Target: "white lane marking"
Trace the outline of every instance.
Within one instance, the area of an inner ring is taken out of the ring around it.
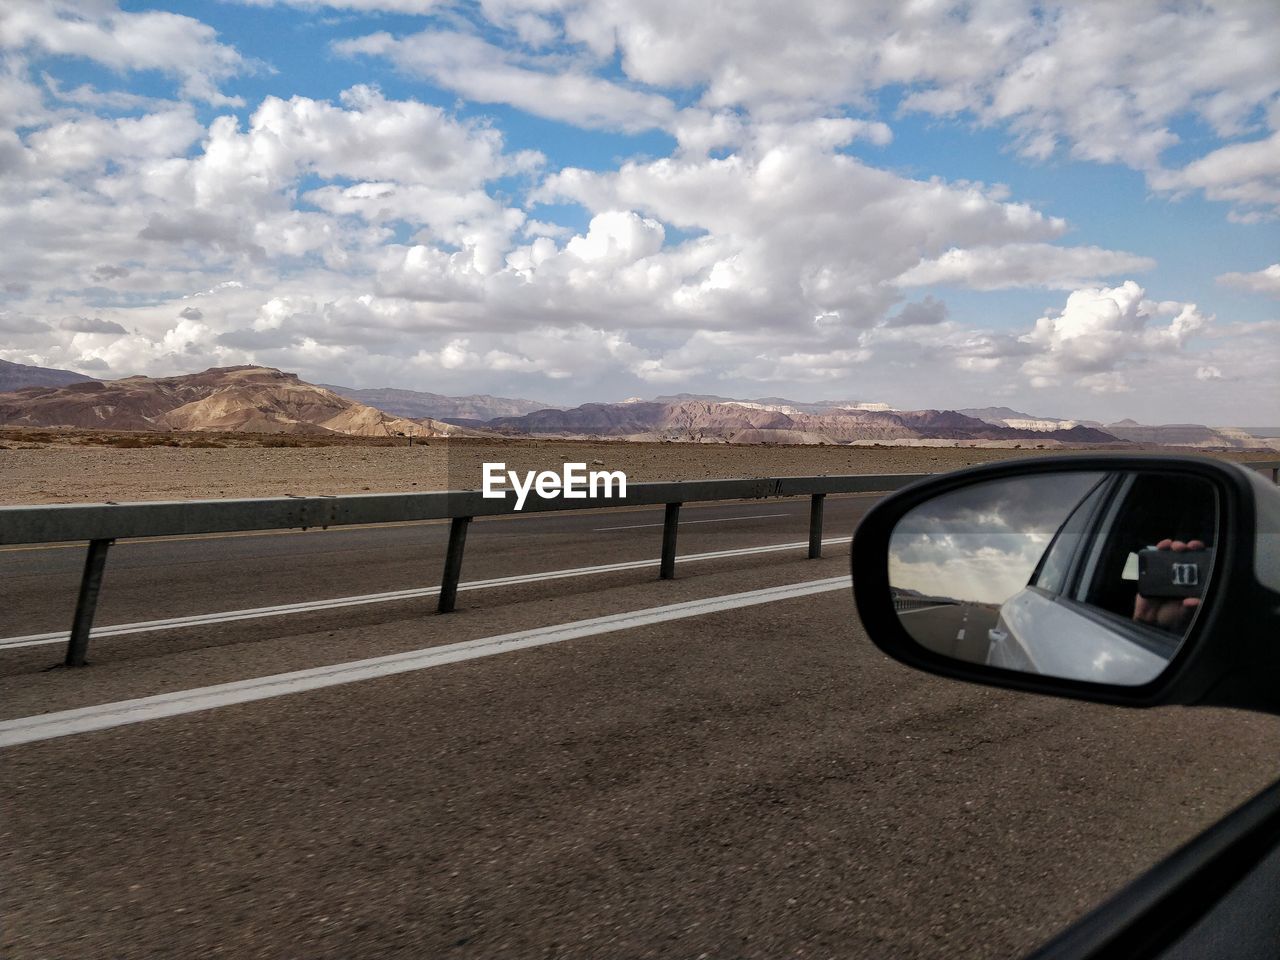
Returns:
[[[897,611],[899,616],[932,610],[952,606],[949,604],[935,604],[933,605],[911,610],[907,610]],[[64,633],[64,638],[67,636]]]
[[[680,526],[684,526],[697,523],[727,522],[741,520],[748,520],[794,516],[793,512],[763,515],[750,515],[736,517],[681,521]],[[654,522],[619,526],[614,526],[599,528],[593,528],[593,532],[598,532],[635,529],[649,527],[658,527],[663,526],[664,522]]]
[[[290,615],[344,607],[414,599],[438,595],[439,585],[389,592],[211,613],[97,627],[90,632],[93,639],[267,617]],[[645,568],[659,564],[659,559],[652,559],[550,571],[461,583],[458,590],[464,591]],[[731,549],[676,557],[678,564],[808,547],[807,540],[756,547]],[[0,650],[65,643],[70,633],[66,631],[0,638]],[[851,537],[823,539],[824,546],[851,543]]]
[[[841,576],[655,607],[362,660],[34,716],[0,721],[0,748],[184,714],[413,671],[550,644],[750,606],[769,603],[849,588],[848,576]]]
[[[960,629],[957,634],[956,639],[960,641],[964,640],[966,631],[964,629]]]

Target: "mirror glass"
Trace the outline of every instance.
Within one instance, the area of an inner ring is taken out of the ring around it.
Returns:
[[[1214,486],[1202,478],[1171,471],[1115,472],[1060,471],[980,482],[943,494],[914,508],[897,523],[890,540],[889,575],[895,610],[913,640],[948,657],[1025,672],[1120,685],[1138,685],[1152,681],[1163,671],[1200,613],[1218,543],[1218,507]]]

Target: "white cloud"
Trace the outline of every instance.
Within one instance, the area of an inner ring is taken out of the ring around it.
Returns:
[[[1146,300],[1144,289],[1131,280],[1117,287],[1084,289],[1071,292],[1061,313],[1039,317],[1031,331],[1018,339],[1036,351],[1020,367],[1033,386],[1042,387],[1067,379],[1096,392],[1127,389],[1121,367],[1182,350],[1190,338],[1205,331],[1211,321],[1194,304]]]
[[[803,135],[783,144],[770,135],[725,158],[686,156],[625,164],[615,173],[568,169],[549,176],[533,198],[542,201],[572,200],[595,213],[629,209],[664,224],[703,234],[651,258],[647,272],[632,271],[630,277],[644,285],[657,309],[721,328],[764,323],[775,329],[795,329],[820,313],[838,313],[842,323],[865,326],[881,318],[899,296],[894,279],[923,259],[937,256],[950,246],[993,247],[1050,239],[1061,234],[1066,225],[1025,205],[996,199],[1001,193],[978,185],[911,180],[874,168]],[[652,299],[654,282],[666,293]]]
[[[1210,199],[1232,202],[1245,211],[1261,208],[1272,212],[1280,208],[1280,131],[1267,138],[1224,146],[1176,170],[1162,171],[1152,176],[1152,184],[1158,189],[1176,192],[1200,188]]]
[[[534,114],[589,127],[601,127],[636,132],[669,124],[675,113],[674,105],[663,96],[634,90],[559,62],[556,70],[535,69],[516,63],[507,51],[470,34],[429,30],[399,40],[384,32],[336,43],[335,50],[346,55],[374,55],[388,57],[404,71],[423,76],[472,100],[487,103],[507,103]]]
[[[77,2],[70,0],[25,0],[0,7],[0,48],[18,53],[33,51],[43,55],[83,57],[116,71],[156,70],[179,79],[183,96],[219,105],[240,103],[238,99],[220,93],[219,85],[251,66],[233,47],[218,42],[215,30],[197,19],[163,11],[127,12],[104,0]]]
[[[1219,283],[1259,293],[1269,294],[1273,296],[1280,296],[1280,262],[1257,271],[1248,273],[1232,272],[1220,275],[1216,279]]]
[[[1193,304],[1156,302],[1128,278],[1155,265],[1150,257],[1075,240],[1071,224],[1000,186],[877,168],[896,134],[877,94],[906,96],[904,108],[1007,129],[1023,154],[1130,163],[1163,192],[1197,191],[1238,205],[1235,217],[1264,216],[1275,192],[1274,140],[1259,127],[1280,123],[1275,70],[1259,53],[1275,35],[1268,10],[1093,4],[1047,7],[1039,14],[1020,0],[842,5],[803,0],[783,8],[729,2],[719,14],[675,0],[481,0],[471,20],[439,7],[429,30],[398,36],[373,32],[338,45],[343,54],[375,57],[469,98],[616,132],[666,131],[676,140],[670,156],[552,168],[541,153],[510,150],[493,123],[360,85],[335,98],[269,96],[238,114],[210,118],[204,107],[55,79],[58,56],[87,57],[120,73],[160,70],[188,97],[220,102],[218,89],[249,66],[208,28],[182,16],[125,13],[107,1],[31,4],[0,14],[0,169],[0,236],[12,238],[0,263],[6,354],[83,369],[168,373],[214,363],[265,361],[339,381],[348,363],[366,380],[507,391],[554,382],[579,398],[652,384],[723,385],[723,392],[820,381],[864,398],[939,404],[958,384],[986,396],[1038,383],[1040,396],[1076,416],[1075,399],[1155,382],[1188,384],[1198,402],[1250,377],[1267,385],[1265,330],[1223,334]],[[1014,318],[994,295],[990,330],[959,322],[975,298],[920,296],[933,284],[987,291],[1036,288],[1072,291],[1062,311]],[[1168,171],[1158,166],[1173,129],[1195,129],[1195,117],[1225,137],[1246,138]],[[412,0],[285,0],[293,6],[405,11]],[[1220,278],[1221,283],[1275,293],[1279,265]],[[560,204],[581,204],[588,223],[564,215]],[[142,49],[139,38],[171,37],[173,43]],[[1194,44],[1236,55],[1191,56]]]
[[[953,248],[935,259],[923,260],[899,276],[895,282],[905,287],[948,284],[980,290],[993,290],[1020,287],[1038,287],[1054,289],[1069,289],[1082,286],[1100,278],[1152,269],[1156,262],[1148,257],[1093,247],[1063,247],[1042,243],[1013,243],[995,247]]]
[[[180,104],[171,108],[137,117],[106,119],[93,116],[82,116],[49,125],[35,132],[28,138],[29,162],[43,174],[65,174],[74,171],[99,170],[109,163],[118,164],[127,161],[180,156],[205,132],[190,108]]]
[[[566,244],[565,251],[586,263],[596,266],[622,266],[656,254],[663,246],[664,232],[662,225],[653,219],[643,218],[630,211],[606,211],[593,216],[586,235],[574,237]]]
[[[387,56],[470,97],[509,104],[571,122],[636,129],[663,125],[695,152],[736,140],[736,110],[754,122],[793,121],[827,114],[869,109],[877,91],[903,90],[902,109],[944,116],[965,115],[1008,130],[1021,154],[1042,161],[1058,153],[1097,163],[1122,163],[1151,175],[1153,186],[1183,179],[1187,188],[1202,185],[1214,198],[1272,202],[1275,184],[1210,168],[1246,159],[1224,155],[1203,168],[1191,165],[1182,177],[1162,171],[1162,153],[1180,141],[1175,126],[1192,115],[1221,137],[1241,137],[1256,128],[1256,115],[1280,94],[1274,51],[1280,48],[1280,7],[1269,3],[1173,5],[1151,0],[1116,3],[1037,4],[1029,0],[983,0],[918,3],[878,0],[849,4],[804,0],[765,9],[753,0],[725,0],[710,17],[702,6],[678,0],[487,0],[481,8],[493,24],[540,50],[517,65],[508,54],[477,39],[428,31],[399,41],[385,35],[354,41],[348,49]],[[589,74],[615,61],[632,84],[587,85]],[[698,94],[696,108],[673,116],[671,104],[656,92],[676,89]]]
[[[446,0],[234,0],[234,2],[250,6],[289,6],[312,10],[325,8],[365,12],[381,12],[403,14],[425,14],[433,12],[445,4]]]

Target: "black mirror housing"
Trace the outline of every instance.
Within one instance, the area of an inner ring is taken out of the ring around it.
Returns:
[[[1274,565],[1280,544],[1280,490],[1252,469],[1204,457],[1063,455],[1001,462],[966,469],[916,483],[879,502],[862,520],[853,538],[851,561],[855,606],[868,635],[882,651],[904,664],[944,676],[1017,690],[1133,707],[1147,707],[1170,704],[1225,706],[1280,714],[1280,587],[1274,570],[1260,570],[1257,564]],[[1150,682],[1129,686],[1025,672],[943,655],[912,638],[897,612],[890,580],[890,539],[899,521],[914,509],[941,496],[993,481],[1048,474],[1127,471],[1197,477],[1211,485],[1216,495],[1221,542],[1203,609],[1164,669]]]

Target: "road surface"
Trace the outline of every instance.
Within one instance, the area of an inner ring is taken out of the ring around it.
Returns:
[[[989,644],[988,630],[996,625],[999,609],[976,604],[958,603],[937,605],[899,612],[899,616],[911,637],[930,649],[947,656],[975,663],[985,663]]]
[[[437,617],[430,597],[95,639],[90,669],[45,671],[58,646],[0,649],[0,725],[96,706],[84,730],[0,749],[0,954],[7,958],[154,957],[999,957],[1019,955],[1272,779],[1277,720],[1215,710],[1126,711],[962,685],[903,668],[880,655],[858,627],[847,587],[847,547],[830,547],[824,560],[806,561],[801,548],[682,563],[675,581],[659,582],[650,568],[497,585],[463,594],[458,613]],[[440,526],[114,547],[104,594],[104,624],[435,583],[442,558]],[[660,528],[598,529],[653,521],[654,511],[474,524],[463,580],[656,558]],[[7,635],[63,628],[79,551],[5,552]],[[724,520],[681,530],[682,555],[804,540],[804,504],[765,503],[686,510],[686,519]],[[846,535],[869,499],[828,503],[828,537]],[[120,701],[159,697],[190,711],[154,714]],[[360,679],[352,662],[407,663],[403,671]],[[283,674],[266,698],[244,699],[256,678]],[[192,689],[212,687],[225,705],[209,708]],[[538,646],[508,639],[540,629]],[[808,592],[762,601],[776,587]]]

